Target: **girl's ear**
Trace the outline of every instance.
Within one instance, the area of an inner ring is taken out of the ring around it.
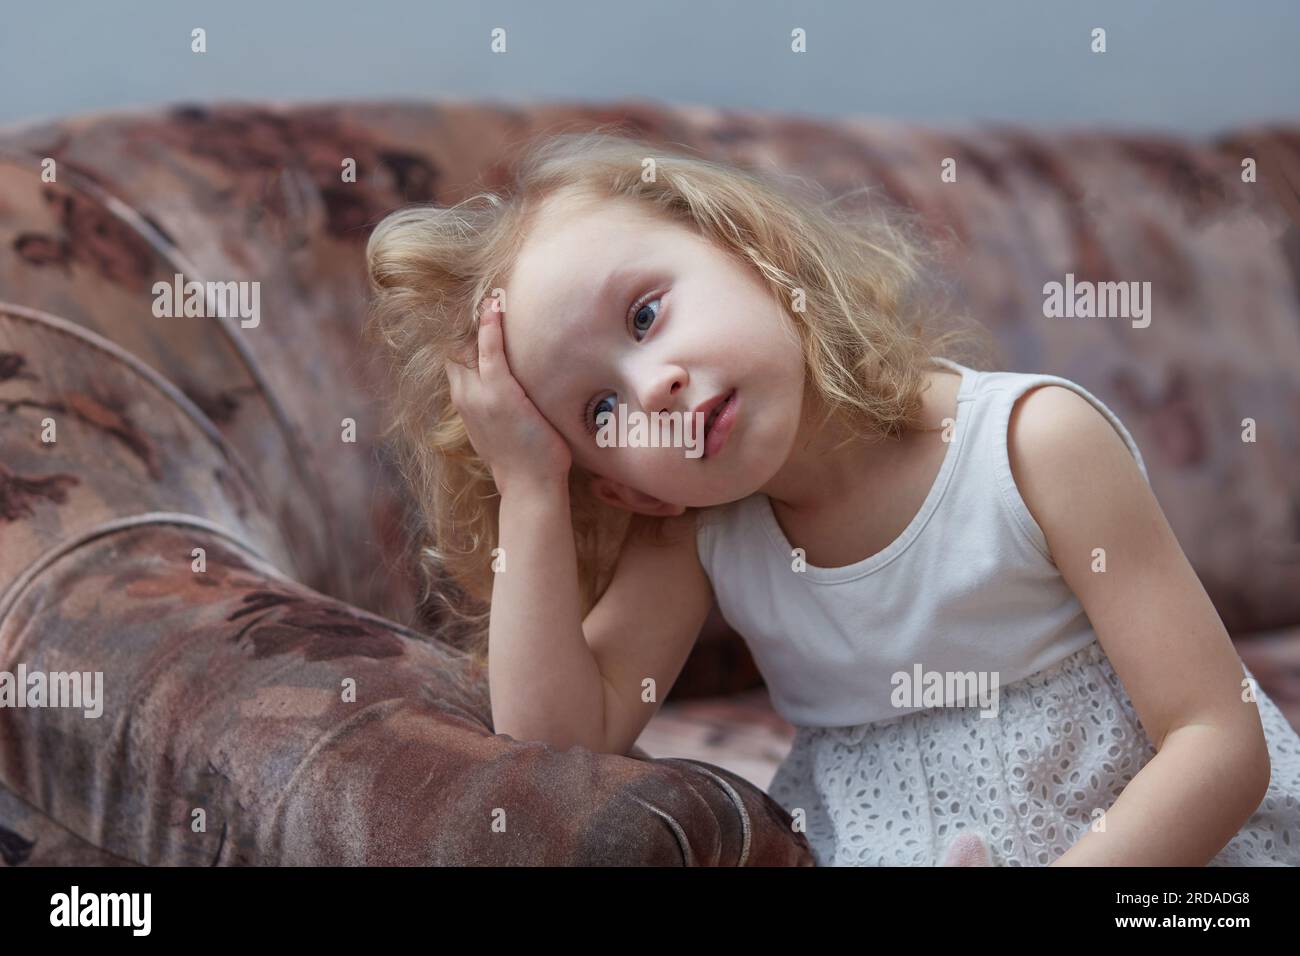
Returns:
[[[684,514],[685,506],[671,504],[641,492],[623,483],[601,476],[591,478],[590,489],[599,499],[612,506],[644,515],[665,517]]]

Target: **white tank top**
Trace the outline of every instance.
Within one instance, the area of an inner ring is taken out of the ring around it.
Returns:
[[[746,641],[778,713],[795,726],[850,726],[893,719],[924,707],[893,705],[894,674],[915,671],[996,673],[1000,687],[1048,668],[1096,639],[1091,623],[1051,558],[1045,536],[1020,496],[1012,475],[1007,448],[1008,421],[1014,401],[1032,387],[1048,383],[1068,387],[1090,401],[1117,429],[1149,483],[1143,456],[1128,431],[1110,409],[1079,384],[1053,375],[978,371],[937,356],[934,362],[962,373],[953,431],[942,465],[922,507],[899,537],[881,551],[847,567],[795,569],[794,549],[778,524],[767,496],[761,493],[700,512],[696,547],[723,616]]]

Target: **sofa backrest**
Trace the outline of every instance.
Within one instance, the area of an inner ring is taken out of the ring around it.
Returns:
[[[290,572],[313,588],[407,624],[423,625],[406,533],[413,511],[378,436],[382,421],[380,370],[357,345],[367,306],[362,248],[370,230],[386,213],[409,201],[450,203],[502,182],[505,157],[535,133],[620,121],[637,136],[695,147],[705,155],[806,177],[837,193],[870,185],[921,214],[934,235],[948,240],[955,304],[990,329],[1002,368],[1060,374],[1089,388],[1121,415],[1143,450],[1157,496],[1230,631],[1300,624],[1300,259],[1294,182],[1300,182],[1300,127],[1246,129],[1209,142],[1131,133],[1033,131],[1002,125],[937,129],[884,121],[834,120],[651,105],[511,107],[469,103],[343,102],[307,104],[184,106],[81,116],[0,131],[0,243],[0,299],[97,331],[153,367],[199,409],[251,473],[294,557]],[[155,282],[256,280],[261,295],[258,323],[153,314]],[[1151,282],[1150,322],[1045,315],[1044,285],[1075,282]],[[24,371],[19,356],[0,361],[0,377]],[[356,161],[357,182],[342,180],[348,159]],[[1242,441],[1245,419],[1254,420],[1255,442]],[[355,442],[343,440],[348,419],[355,423]]]

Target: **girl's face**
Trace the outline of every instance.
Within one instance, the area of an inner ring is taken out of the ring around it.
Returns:
[[[788,460],[803,412],[804,366],[795,328],[754,270],[683,226],[659,219],[635,201],[622,199],[576,205],[557,195],[545,201],[506,282],[503,316],[505,351],[511,372],[541,413],[569,443],[575,463],[597,476],[592,489],[609,503],[647,514],[676,514],[684,507],[704,507],[740,499],[759,489]],[[689,426],[690,447],[603,446],[598,442],[599,416],[610,411],[627,420],[629,437],[635,417],[644,416],[648,433],[661,434],[652,412],[672,413]],[[733,391],[730,426],[721,449],[700,454],[706,439],[696,430],[696,410]]]

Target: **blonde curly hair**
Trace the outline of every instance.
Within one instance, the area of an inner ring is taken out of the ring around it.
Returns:
[[[608,127],[544,135],[527,146],[513,165],[506,194],[482,191],[450,207],[420,203],[392,212],[375,227],[365,248],[372,300],[366,338],[380,343],[389,361],[392,417],[382,436],[395,439],[396,459],[419,510],[424,600],[434,597],[450,614],[441,614],[442,637],[485,663],[500,498],[488,467],[476,454],[450,395],[443,362],[477,346],[478,304],[508,276],[543,200],[557,193],[587,199],[631,198],[751,263],[783,306],[799,333],[808,380],[832,415],[845,416],[866,434],[898,437],[918,422],[928,359],[980,341],[967,320],[926,303],[944,285],[926,265],[939,244],[925,240],[913,217],[893,207],[846,212],[836,204],[867,187],[831,199],[794,176],[786,181],[654,144]],[[588,488],[589,476],[575,463],[569,485],[584,616],[608,586],[617,554],[628,535],[659,531],[664,519],[632,514],[599,501]],[[936,333],[933,320],[941,316],[950,327]],[[654,175],[646,177],[647,160],[653,160]]]

